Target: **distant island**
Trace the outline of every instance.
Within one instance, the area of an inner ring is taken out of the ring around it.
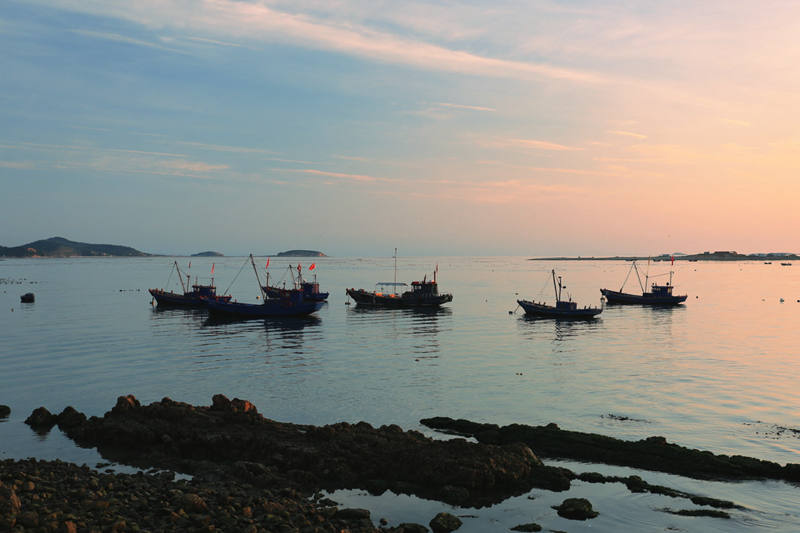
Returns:
[[[800,260],[800,256],[793,253],[780,252],[745,254],[740,254],[735,251],[717,251],[711,252],[707,251],[699,254],[684,254],[680,253],[668,254],[663,254],[656,256],[624,256],[602,257],[586,257],[582,256],[572,257],[559,257],[531,258],[530,261],[544,261],[567,260],[576,261],[591,260],[596,261],[600,260],[607,261],[632,261],[636,260],[643,261],[650,260],[658,262],[661,261],[689,261],[693,262],[698,261],[773,261]]]
[[[48,239],[40,240],[14,247],[0,247],[0,256],[5,257],[81,257],[88,256],[92,257],[103,256],[148,257],[153,255],[126,246],[106,244],[96,244],[77,242],[60,237],[53,237]]]
[[[197,254],[192,254],[191,257],[224,257],[224,254],[214,251],[204,251],[206,252],[195,253]]]
[[[272,257],[327,257],[326,254],[319,251],[311,250],[302,250],[296,249],[277,253]]]

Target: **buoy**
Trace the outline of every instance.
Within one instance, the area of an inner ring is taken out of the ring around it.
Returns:
[[[780,303],[783,303],[784,302],[784,298],[780,298]]]

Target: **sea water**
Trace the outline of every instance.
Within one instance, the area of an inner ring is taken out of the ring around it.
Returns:
[[[374,425],[393,424],[435,435],[418,423],[422,417],[447,416],[494,423],[557,424],[562,428],[636,440],[657,434],[684,446],[787,463],[800,463],[800,328],[800,267],[758,262],[662,262],[638,265],[651,282],[666,282],[672,269],[676,294],[689,294],[685,305],[674,307],[607,306],[598,319],[587,321],[530,320],[517,307],[517,298],[554,302],[551,268],[562,276],[562,294],[583,305],[600,306],[600,287],[618,290],[632,265],[624,261],[531,261],[523,257],[451,257],[397,258],[397,281],[429,280],[438,264],[439,291],[453,293],[455,299],[438,311],[362,309],[348,302],[346,287],[374,289],[376,281],[394,281],[393,258],[356,258],[270,259],[270,282],[281,285],[300,262],[305,278],[317,276],[322,290],[331,292],[327,305],[311,318],[222,322],[209,320],[205,311],[153,307],[147,288],[180,289],[172,260],[186,270],[190,258],[0,259],[0,403],[12,406],[12,417],[0,422],[0,458],[41,457],[91,463],[100,459],[93,450],[78,449],[56,429],[40,437],[22,423],[36,406],[58,413],[69,404],[89,415],[103,415],[122,394],[133,394],[144,404],[164,397],[207,406],[215,393],[251,400],[264,416],[281,421],[316,424],[365,421]],[[711,483],[633,470],[648,481],[736,501],[749,509],[732,513],[733,520],[678,517],[658,511],[662,507],[685,508],[687,503],[655,495],[630,495],[623,486],[574,483],[570,493],[521,496],[485,510],[450,510],[467,516],[463,531],[503,530],[522,522],[537,521],[551,529],[580,530],[768,530],[793,531],[800,527],[800,488],[780,482]],[[215,285],[240,300],[257,303],[260,294],[253,269],[246,257],[191,258],[191,281],[209,282],[213,262]],[[388,494],[378,498],[354,491],[341,491],[334,498],[405,522],[443,504]],[[601,516],[581,524],[558,518],[548,504],[572,495],[590,497]],[[618,473],[619,468],[585,464],[573,470]],[[631,292],[642,292],[634,272],[624,287]],[[19,296],[34,291],[36,303],[20,304]],[[266,258],[256,262],[263,284]]]

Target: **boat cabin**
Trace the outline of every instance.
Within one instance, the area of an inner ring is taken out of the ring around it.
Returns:
[[[673,286],[670,284],[660,285],[653,283],[651,287],[651,294],[654,296],[672,296]]]
[[[436,281],[413,281],[411,284],[411,293],[415,296],[438,295],[438,287]]]
[[[577,309],[577,303],[572,301],[556,301],[556,309],[559,310],[569,311],[573,311]]]
[[[193,295],[201,297],[214,297],[216,292],[216,287],[213,285],[207,285],[193,284],[192,287],[193,291]]]

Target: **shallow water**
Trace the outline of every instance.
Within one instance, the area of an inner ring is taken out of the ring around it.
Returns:
[[[551,267],[563,275],[567,292],[581,305],[598,305],[601,287],[619,289],[630,263],[597,261],[549,263],[515,258],[399,258],[397,279],[411,282],[439,265],[440,290],[454,293],[454,301],[438,312],[360,309],[346,303],[345,289],[393,280],[392,258],[320,258],[315,260],[322,289],[332,292],[328,304],[312,319],[211,322],[203,311],[153,308],[147,287],[165,287],[172,258],[0,259],[0,365],[0,403],[12,406],[12,416],[0,425],[0,457],[49,456],[92,464],[94,451],[78,449],[56,431],[38,438],[21,422],[40,404],[57,413],[69,404],[93,416],[112,408],[118,395],[131,393],[145,404],[165,397],[206,405],[217,392],[251,400],[265,416],[278,420],[312,424],[365,420],[375,425],[393,423],[420,430],[419,419],[439,415],[496,423],[559,424],[562,428],[601,433],[632,440],[658,434],[685,446],[746,455],[781,462],[800,462],[800,363],[796,347],[800,345],[800,268],[756,263],[679,263],[674,266],[676,292],[690,295],[685,305],[674,308],[609,307],[594,321],[570,322],[526,319],[515,309],[517,296],[552,302]],[[720,527],[791,530],[800,493],[797,488],[775,483],[756,486],[774,497],[767,512],[747,514]],[[192,273],[206,278],[213,261],[220,293],[233,282],[230,292],[241,301],[255,301],[258,290],[252,270],[243,258],[192,258]],[[687,521],[688,530],[704,529],[715,520],[677,517],[651,511],[631,517],[640,529]],[[269,267],[274,279],[283,277],[288,260],[273,258]],[[649,272],[663,282],[669,263],[654,263]],[[29,290],[37,295],[35,304],[19,304],[19,296]],[[752,484],[722,484],[739,488],[739,501],[749,494]],[[587,489],[601,496],[612,488],[591,486]],[[602,519],[579,527],[606,528]],[[625,286],[633,292],[637,285],[634,279]],[[628,494],[625,503],[642,498]]]

